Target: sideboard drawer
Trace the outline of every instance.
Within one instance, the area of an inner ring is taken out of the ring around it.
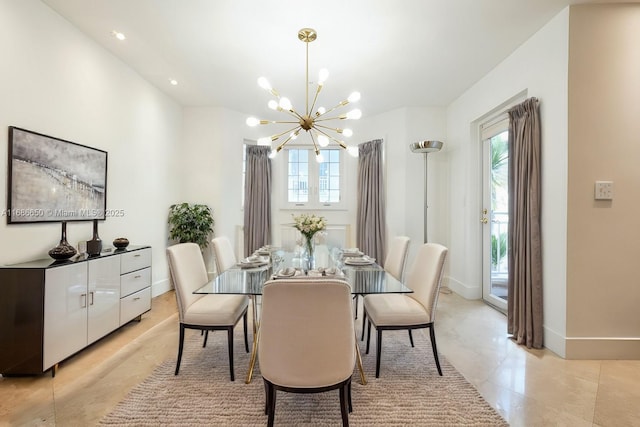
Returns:
[[[151,248],[142,249],[121,254],[121,274],[127,273],[151,266]]]
[[[151,288],[149,287],[128,296],[120,300],[121,307],[120,308],[120,326],[143,314],[151,309]]]
[[[151,267],[146,268],[128,273],[121,276],[121,297],[125,297],[151,285]]]

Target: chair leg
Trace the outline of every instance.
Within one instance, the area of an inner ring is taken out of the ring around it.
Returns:
[[[270,383],[268,387],[269,389],[269,395],[268,400],[269,404],[268,415],[268,422],[267,427],[273,427],[274,425],[275,414],[276,398],[276,391],[275,387],[271,384]]]
[[[376,378],[379,378],[380,367],[381,351],[382,330],[381,329],[377,329],[377,335],[376,366]]]
[[[243,319],[244,339],[246,352],[249,353],[248,338],[248,316],[246,310]]]
[[[348,394],[348,398],[349,412],[350,414],[353,410],[352,403],[352,390],[351,381],[349,381],[347,390]]]
[[[430,337],[433,351],[436,364],[439,375],[442,376],[442,372],[439,360],[436,344],[435,334],[434,330],[434,326],[432,323],[430,327],[429,326],[430,332]]]
[[[410,338],[411,347],[414,347],[414,343],[412,335],[412,330],[410,329],[408,329],[409,338]]]
[[[179,337],[179,345],[177,361],[176,367],[174,375],[178,375],[179,369],[180,367],[183,350],[184,340],[184,326],[181,322],[180,326]]]
[[[354,310],[355,314],[355,319],[357,319],[358,315],[358,308],[359,294],[355,294],[353,297],[355,308]]]
[[[365,331],[365,325],[367,317],[367,313],[366,310],[363,309],[363,317],[362,328],[361,341],[364,341]]]
[[[348,412],[349,414],[348,405],[348,398],[346,388],[346,384],[339,388],[340,404],[342,419],[342,423],[343,427],[348,427],[349,425]]]
[[[265,390],[265,415],[269,415],[270,403],[270,392],[269,383],[265,380],[263,379],[264,386]]]
[[[366,351],[366,352],[364,353],[369,354],[370,339],[371,333],[371,321],[368,322],[367,340]]]
[[[234,373],[233,352],[233,333],[234,329],[232,325],[231,327],[228,328],[228,349],[229,357],[230,377],[231,381],[235,381]]]
[[[206,347],[208,336],[208,332],[210,331],[206,330],[205,329],[204,333],[203,348]]]

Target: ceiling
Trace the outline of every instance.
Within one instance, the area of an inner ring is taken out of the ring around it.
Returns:
[[[343,100],[355,89],[363,94],[359,106],[365,117],[403,107],[428,106],[446,106],[477,81],[569,4],[592,2],[585,0],[194,0],[41,0],[92,39],[126,63],[143,77],[182,105],[224,107],[243,113],[260,115],[266,113],[269,94],[258,87],[257,78],[264,75],[281,95],[289,97],[297,110],[305,110],[305,44],[296,37],[299,29],[309,26],[318,32],[317,40],[309,44],[309,81],[315,81],[319,68],[328,67],[330,75],[319,98],[319,105],[330,107]],[[112,34],[113,29],[124,33],[127,39],[119,42]],[[177,79],[178,85],[172,86],[168,79]]]

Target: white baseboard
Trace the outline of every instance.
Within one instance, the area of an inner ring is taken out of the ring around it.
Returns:
[[[464,298],[469,300],[482,299],[482,288],[478,286],[472,286],[464,284],[456,280],[449,277],[446,284],[450,289]]]
[[[155,282],[152,286],[152,298],[163,294],[173,289],[170,282],[168,278],[166,279]]]
[[[556,354],[562,358],[566,358],[566,338],[562,335],[548,328],[543,326],[543,334],[544,332],[543,343],[544,347],[548,349]]]

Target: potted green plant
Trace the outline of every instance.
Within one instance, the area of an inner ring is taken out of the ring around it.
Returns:
[[[175,240],[179,243],[190,242],[197,243],[203,249],[207,247],[209,243],[209,236],[213,231],[214,220],[212,216],[212,212],[208,205],[200,204],[190,204],[186,203],[175,204],[170,206],[168,219],[169,229],[169,238]]]

